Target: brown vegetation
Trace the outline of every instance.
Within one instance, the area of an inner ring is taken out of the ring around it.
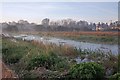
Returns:
[[[63,32],[40,32],[40,34],[49,35],[64,35],[68,36],[75,35],[91,35],[104,36],[116,36],[120,35],[120,32],[104,32],[100,31],[90,32],[86,31],[88,32],[83,31],[77,32],[67,32],[61,31]]]
[[[11,70],[2,62],[1,66],[2,64],[2,78],[16,78],[17,77],[15,73]]]

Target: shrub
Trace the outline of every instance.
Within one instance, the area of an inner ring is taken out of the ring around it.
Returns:
[[[27,52],[27,48],[26,43],[22,43],[22,41],[19,45],[19,43],[12,42],[11,40],[7,39],[3,39],[2,42],[2,57],[5,63],[9,64],[13,64],[19,62],[19,61]]]
[[[52,67],[52,68],[50,69],[55,70],[61,71],[68,70],[70,66],[67,60],[65,59],[60,59],[57,61],[56,62]]]
[[[14,46],[10,46],[12,47],[2,48],[2,53],[4,61],[9,64],[9,63],[12,64],[19,62],[19,60],[24,56],[22,55],[26,53],[27,52],[23,49],[25,49],[25,47],[20,46],[22,47],[18,46],[20,47]]]
[[[110,75],[110,80],[120,80],[120,73],[117,73],[115,74],[111,76]]]
[[[88,79],[91,80],[92,78],[97,79],[98,78],[99,79],[103,78],[104,74],[104,68],[100,65],[96,63],[92,62],[87,62],[89,63],[85,63],[77,64],[71,68],[69,72],[69,76],[72,78],[78,78],[88,80]]]
[[[36,67],[44,67],[42,66],[46,67],[47,66],[46,63],[48,61],[47,56],[43,55],[42,55],[32,58],[30,62],[29,63],[27,69],[28,67],[28,70],[32,69]]]
[[[45,67],[47,69],[52,69],[53,70],[66,68],[68,66],[66,64],[68,63],[63,59],[62,58],[57,56],[55,53],[51,52],[47,53],[49,54],[43,54],[45,55],[42,54],[38,56],[31,59],[28,65],[27,69],[30,70],[35,68],[36,67]],[[60,65],[60,63],[61,63],[61,64]]]

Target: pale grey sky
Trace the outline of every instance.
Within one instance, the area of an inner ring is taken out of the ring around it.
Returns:
[[[2,9],[0,13],[2,16],[2,22],[5,21],[17,21],[21,19],[27,20],[31,22],[39,23],[42,19],[46,18],[46,17],[51,19],[54,20],[62,19],[67,18],[71,18],[77,20],[85,20],[89,22],[109,22],[111,20],[116,21],[118,17],[118,3],[116,2],[4,2],[6,3],[2,3]]]

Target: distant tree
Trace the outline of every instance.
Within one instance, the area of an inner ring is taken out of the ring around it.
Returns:
[[[42,20],[42,24],[44,27],[48,27],[49,25],[50,19],[46,18]]]

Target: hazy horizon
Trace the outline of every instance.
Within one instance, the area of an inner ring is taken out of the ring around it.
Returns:
[[[2,16],[2,20],[0,20],[0,22],[19,21],[17,20],[27,20],[29,22],[40,23],[42,19],[47,18],[51,19],[52,20],[58,20],[70,18],[74,20],[84,20],[90,22],[96,22],[94,23],[101,22],[110,22],[110,20],[114,21],[118,20],[118,3],[116,2],[18,2],[20,3],[16,2],[7,3],[8,2],[0,4],[2,5],[2,11],[0,12]]]

